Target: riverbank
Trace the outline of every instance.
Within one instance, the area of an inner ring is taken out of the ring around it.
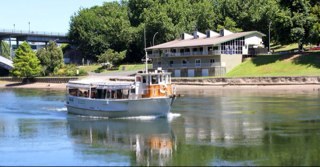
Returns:
[[[260,89],[267,90],[310,90],[314,91],[315,90],[320,91],[320,85],[318,84],[311,84],[305,85],[307,84],[295,85],[182,85],[178,84],[176,86],[178,90],[190,90],[203,89],[207,90],[222,89],[231,89],[229,90],[236,89],[248,89],[252,90],[256,89],[262,90]],[[0,89],[7,88],[11,88],[42,89],[54,89],[65,90],[66,88],[66,83],[43,83],[37,82],[35,83],[23,84],[15,82],[2,82],[4,81],[0,82]]]

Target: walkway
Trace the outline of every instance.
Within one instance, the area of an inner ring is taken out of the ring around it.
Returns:
[[[11,70],[13,67],[13,62],[10,60],[0,55],[0,67],[6,69],[7,70]]]

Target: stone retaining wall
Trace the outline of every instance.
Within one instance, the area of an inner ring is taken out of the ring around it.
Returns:
[[[0,80],[4,81],[17,82],[34,82],[51,83],[66,83],[71,80],[76,80],[79,78],[75,77],[41,77],[29,79],[23,78],[7,77],[0,77]]]
[[[172,78],[172,82],[176,84],[187,85],[291,85],[312,84],[320,84],[320,76],[297,76],[293,77],[287,76],[283,76],[281,77],[250,77],[228,78],[203,78],[199,79],[195,78]]]

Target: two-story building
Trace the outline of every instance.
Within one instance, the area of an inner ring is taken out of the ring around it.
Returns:
[[[207,76],[216,76],[223,75],[242,62],[243,55],[255,55],[262,50],[258,48],[264,48],[262,38],[265,34],[255,31],[234,33],[224,29],[223,29],[218,33],[207,29],[206,34],[195,31],[192,35],[183,32],[181,39],[174,40],[147,48],[148,56],[152,59],[153,69],[160,67],[165,70],[172,72],[174,77],[184,77]],[[267,49],[261,49],[265,51]]]

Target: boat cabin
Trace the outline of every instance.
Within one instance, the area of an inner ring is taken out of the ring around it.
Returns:
[[[134,99],[145,98],[162,97],[166,97],[175,94],[175,89],[174,91],[171,82],[171,73],[166,72],[162,70],[156,70],[155,72],[145,73],[138,73],[135,77],[135,82],[118,82],[110,83],[112,82],[104,83],[94,83],[88,82],[88,83],[76,81],[68,83],[67,87],[67,91],[70,96],[74,96],[86,98],[97,99]]]
[[[121,83],[113,84],[107,83],[109,84],[103,83],[90,84],[76,83],[68,83],[67,87],[68,91],[67,91],[69,95],[74,96],[87,98],[96,99],[128,99],[131,97],[136,95],[134,93],[135,91],[133,84],[134,83]],[[130,95],[131,95],[133,96],[129,96]]]
[[[135,78],[136,88],[136,90],[137,94],[142,95],[143,98],[159,97],[172,95],[173,92],[171,82],[171,73],[166,72],[162,70],[156,70],[155,72],[145,73],[138,73]]]

